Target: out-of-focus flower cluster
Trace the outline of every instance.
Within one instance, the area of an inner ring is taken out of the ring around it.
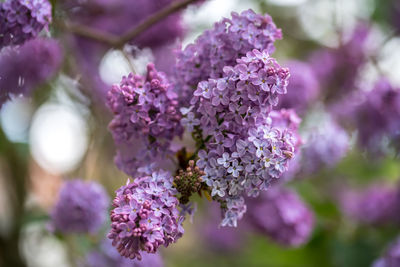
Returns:
[[[121,256],[115,249],[112,245],[110,239],[104,239],[101,243],[98,249],[93,251],[89,252],[83,265],[86,267],[163,267],[164,265],[161,256],[157,253],[152,254],[148,253],[143,254],[141,260],[135,259],[129,259]]]
[[[400,192],[394,188],[387,185],[373,185],[364,190],[344,190],[340,195],[340,201],[343,212],[349,217],[364,224],[377,225],[399,223],[400,218],[398,215],[399,208],[398,208]]]
[[[13,96],[29,96],[34,89],[39,85],[43,83],[53,76],[60,66],[62,59],[62,51],[60,46],[57,41],[51,39],[37,38],[27,42],[21,46],[4,48],[0,54],[0,107],[4,102],[8,100]]]
[[[400,88],[396,88],[390,84],[387,80],[384,78],[377,82],[374,88],[366,94],[366,100],[355,109],[355,124],[358,130],[360,144],[365,148],[367,148],[373,151],[377,151],[382,144],[383,138],[388,138],[396,147],[399,152],[400,150]]]
[[[178,207],[179,203],[175,196],[177,193],[172,184],[172,177],[168,172],[160,171],[154,172],[152,176],[146,176],[138,178],[117,190],[113,204],[114,208],[111,212],[111,229],[107,237],[113,240],[112,244],[114,245],[122,256],[132,259],[137,258],[140,260],[142,257],[140,251],[144,251],[148,253],[155,253],[161,245],[167,246],[174,242],[182,236],[184,231],[182,225],[184,217],[179,214]]]
[[[243,57],[246,53],[255,49],[262,51],[266,49],[266,53],[273,53],[275,48],[274,45],[275,40],[282,38],[281,30],[277,28],[269,15],[260,15],[251,10],[247,10],[240,14],[232,13],[232,19],[225,19],[215,24],[213,29],[205,31],[194,43],[189,45],[177,54],[177,62],[175,68],[175,78],[176,90],[179,94],[181,102],[185,104],[190,100],[199,82],[206,81],[210,78],[217,79],[225,75],[223,68],[226,66],[234,66],[236,63],[236,59]]]
[[[397,240],[392,243],[384,254],[383,257],[375,261],[372,267],[395,267],[400,266],[400,239],[398,238]]]
[[[271,107],[277,104],[279,94],[285,94],[289,76],[288,69],[281,68],[275,59],[271,58],[266,51],[253,50],[247,53],[247,56],[237,60],[238,64],[234,67],[224,66],[224,77],[200,82],[191,101],[191,105],[182,121],[188,130],[193,132],[198,145],[205,148],[199,152],[197,165],[204,170],[203,181],[212,188],[212,196],[227,199],[228,203],[226,215],[221,225],[235,226],[237,219],[241,218],[245,211],[244,202],[242,198],[244,192],[252,196],[257,196],[260,190],[268,188],[272,179],[280,177],[287,168],[289,160],[294,157],[296,139],[290,129],[274,127],[274,122],[277,118],[268,117]]]
[[[109,126],[115,141],[120,148],[116,157],[117,166],[128,174],[132,176],[136,174],[139,167],[156,162],[166,156],[170,151],[170,145],[173,138],[182,135],[183,129],[180,123],[181,116],[178,110],[178,106],[177,97],[163,72],[157,72],[153,64],[149,64],[147,68],[147,73],[146,77],[131,74],[123,79],[119,85],[114,85],[108,94],[108,104],[115,116]],[[144,146],[139,149],[136,148],[142,144]]]
[[[19,45],[30,39],[37,37],[40,32],[45,28],[47,28],[52,18],[51,9],[51,3],[47,0],[32,0],[28,1],[24,0],[7,0],[4,2],[0,3],[0,48],[11,45]]]
[[[314,226],[314,220],[313,213],[294,191],[280,187],[274,187],[267,191],[262,193],[259,198],[250,200],[248,207],[248,213],[250,224],[263,234],[266,235],[275,241],[286,246],[298,246],[305,243],[309,238]]]
[[[73,180],[65,183],[60,191],[59,198],[51,213],[52,222],[50,226],[53,230],[59,231],[63,233],[85,233],[87,232],[94,233],[99,230],[106,220],[108,205],[109,207],[109,197],[101,185],[95,182],[85,182],[81,180]]]

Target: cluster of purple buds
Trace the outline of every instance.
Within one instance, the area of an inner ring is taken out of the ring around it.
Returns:
[[[107,216],[107,211],[109,204],[109,198],[103,187],[99,184],[95,182],[85,182],[81,180],[74,180],[65,183],[61,189],[58,201],[52,210],[50,227],[58,231],[65,233],[86,233],[84,232],[94,233],[99,230],[105,221]]]
[[[274,127],[274,121],[269,115],[272,108],[278,101],[278,96],[285,93],[289,76],[288,69],[280,67],[276,61],[268,55],[267,51],[254,50],[247,53],[247,56],[237,60],[237,65],[233,67],[224,66],[224,77],[217,79],[211,79],[199,83],[192,99],[190,108],[182,110],[184,116],[182,123],[188,131],[192,131],[198,147],[203,148],[198,154],[197,166],[206,172],[202,179],[212,190],[211,195],[216,198],[224,198],[228,201],[227,210],[222,225],[235,226],[237,222],[243,215],[245,211],[243,196],[244,191],[250,196],[257,196],[260,191],[268,188],[272,179],[278,178],[287,170],[290,159],[294,157],[296,139],[289,128]]]
[[[0,48],[11,45],[19,45],[30,39],[35,38],[43,29],[48,27],[52,17],[51,12],[51,3],[47,0],[7,0],[3,3],[0,3]]]
[[[177,193],[172,184],[173,178],[168,172],[160,171],[152,173],[152,176],[146,176],[138,178],[117,190],[113,204],[114,208],[111,212],[111,229],[107,237],[113,240],[112,244],[114,245],[122,256],[133,259],[141,259],[140,251],[144,251],[148,253],[155,253],[161,245],[167,246],[182,236],[184,231],[182,224],[184,217],[179,215],[178,207],[179,203],[175,196]]]
[[[166,156],[171,151],[170,147],[172,139],[177,136],[181,136],[183,132],[183,128],[180,124],[181,115],[178,110],[177,96],[173,91],[171,86],[163,73],[157,72],[153,64],[147,65],[147,77],[131,74],[123,79],[119,85],[114,85],[108,94],[108,104],[115,116],[109,126],[115,141],[120,147],[116,160],[119,167],[129,175],[135,175],[138,167],[148,164]],[[140,142],[143,143],[143,148],[133,155],[125,152],[124,149],[131,150],[135,149]]]
[[[298,246],[304,244],[309,238],[312,232],[314,224],[314,220],[313,213],[294,191],[280,187],[275,187],[263,193],[258,199],[251,199],[248,206],[249,223],[259,232],[266,235],[275,241],[286,246]]]
[[[232,66],[236,64],[236,59],[245,56],[247,52],[254,49],[265,50],[269,53],[274,52],[274,43],[276,39],[281,39],[282,35],[281,30],[277,28],[269,15],[260,15],[251,10],[247,10],[239,14],[233,12],[231,20],[226,18],[215,24],[213,29],[204,32],[194,43],[189,45],[182,51],[177,54],[177,60],[175,74],[177,92],[179,92],[182,103],[187,103],[190,99],[199,82],[207,80],[210,78],[219,78],[224,76],[223,68],[226,66]]]

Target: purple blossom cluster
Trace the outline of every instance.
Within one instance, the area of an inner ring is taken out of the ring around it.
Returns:
[[[107,216],[107,212],[109,205],[109,198],[103,187],[99,184],[95,182],[85,182],[81,180],[66,181],[59,193],[59,198],[51,213],[51,220],[50,227],[58,231],[65,233],[86,233],[84,232],[94,233],[98,231],[105,221]]]
[[[143,254],[141,260],[134,259],[132,260],[121,256],[115,249],[109,239],[104,239],[101,243],[98,249],[90,252],[86,257],[85,263],[82,265],[85,267],[163,267],[164,265],[161,257],[158,252],[153,254],[147,253]]]
[[[279,95],[286,93],[289,74],[288,69],[280,67],[276,61],[268,55],[267,51],[261,52],[255,49],[237,61],[237,65],[233,67],[224,66],[224,77],[200,82],[193,95],[190,108],[182,109],[184,116],[182,123],[190,132],[199,137],[196,141],[199,147],[204,148],[199,151],[198,156],[197,166],[204,170],[205,174],[202,178],[205,183],[212,188],[211,196],[226,199],[228,203],[222,225],[235,226],[246,210],[242,196],[246,191],[248,196],[257,196],[260,190],[268,188],[272,179],[278,178],[287,170],[290,159],[294,157],[296,139],[289,128],[274,127],[274,119],[268,116],[272,106],[277,104]]]
[[[400,266],[400,238],[397,238],[389,247],[385,253],[384,253],[383,257],[377,260],[373,263],[372,267],[396,267]]]
[[[313,213],[294,191],[280,187],[274,187],[269,190],[261,194],[259,198],[250,200],[249,202],[248,209],[249,223],[259,232],[266,235],[275,241],[286,246],[298,246],[304,244],[309,238],[313,230],[314,220]]]
[[[302,150],[302,159],[303,171],[309,174],[318,171],[325,167],[332,168],[344,158],[348,152],[350,139],[346,131],[333,119],[329,116],[326,116],[320,121],[316,123],[307,130],[307,135],[305,139],[305,145]]]
[[[12,97],[23,95],[24,96],[28,96],[38,86],[53,76],[60,66],[62,59],[62,51],[58,42],[50,39],[35,38],[37,39],[31,40],[20,46],[16,47],[8,47],[3,49],[0,54],[0,106]]]
[[[365,224],[376,225],[388,224],[398,222],[398,189],[385,185],[380,185],[376,184],[371,186],[366,189],[361,191],[347,190],[340,194],[340,202],[342,211],[349,217],[357,221]]]
[[[179,203],[175,196],[177,192],[172,185],[173,178],[168,172],[161,171],[152,173],[152,176],[146,176],[138,178],[117,190],[113,204],[114,208],[111,212],[111,229],[107,237],[113,240],[112,244],[116,247],[119,253],[123,256],[132,259],[136,258],[140,260],[142,257],[139,251],[144,251],[148,253],[155,253],[161,244],[167,246],[182,236],[184,232],[182,225],[184,217],[179,214],[178,207]]]
[[[251,10],[246,10],[239,15],[233,11],[231,20],[226,18],[219,22],[215,23],[214,28],[206,31],[192,44],[188,45],[184,50],[178,52],[176,56],[177,60],[175,68],[175,77],[176,89],[179,94],[182,103],[187,103],[190,99],[199,82],[206,81],[210,78],[217,79],[225,75],[223,68],[226,66],[232,66],[236,64],[236,59],[245,56],[247,52],[254,50],[252,49],[264,50],[268,53],[274,52],[274,41],[282,38],[281,30],[277,28],[269,15],[260,15]]]
[[[163,158],[171,151],[170,147],[172,139],[177,136],[181,136],[183,132],[183,128],[180,124],[181,115],[178,110],[177,96],[173,91],[172,87],[164,74],[156,70],[153,64],[147,65],[147,73],[146,77],[131,74],[123,79],[119,85],[113,85],[108,94],[108,104],[110,108],[115,115],[109,126],[114,138],[116,144],[120,146],[116,159],[117,164],[120,169],[133,176],[137,173],[137,169],[143,165],[149,164]],[[139,142],[143,143],[143,148],[139,149],[136,153],[131,153],[135,148]]]
[[[370,32],[370,28],[366,25],[360,23],[355,29],[352,35],[348,41],[342,44],[337,48],[328,48],[317,51],[312,54],[310,59],[312,68],[316,74],[322,89],[322,93],[324,98],[327,103],[331,103],[344,98],[357,89],[357,80],[360,69],[366,63],[368,58],[367,49],[367,42]]]
[[[278,104],[278,108],[282,108],[293,109],[299,114],[304,114],[309,106],[315,101],[319,94],[320,89],[319,86],[319,82],[313,69],[310,65],[304,62],[298,61],[291,61],[286,64],[290,70],[290,75],[288,88],[288,92],[286,95],[282,96]]]
[[[0,48],[11,45],[19,45],[30,39],[35,38],[43,29],[48,27],[52,17],[51,12],[51,3],[47,0],[8,0],[0,3]]]
[[[367,148],[373,151],[379,150],[379,148],[382,144],[382,140],[385,136],[395,143],[400,140],[400,88],[396,88],[390,84],[387,80],[383,78],[377,82],[373,90],[372,90],[366,94],[366,100],[355,109],[355,123],[358,130],[360,144],[365,148]],[[396,148],[400,151],[400,147]]]

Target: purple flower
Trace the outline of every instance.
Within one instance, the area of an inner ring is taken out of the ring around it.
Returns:
[[[398,223],[398,194],[396,189],[386,185],[380,185],[376,184],[370,186],[364,190],[346,190],[339,195],[341,207],[342,211],[349,217],[361,223],[373,225],[377,225]]]
[[[314,220],[312,212],[294,191],[284,188],[275,187],[263,193],[260,197],[249,202],[248,207],[249,223],[259,232],[269,237],[281,245],[297,247],[305,243],[309,238],[312,232]]]
[[[99,230],[105,221],[107,214],[109,202],[109,199],[105,191],[101,185],[95,182],[86,183],[80,180],[73,180],[65,183],[62,187],[59,194],[59,198],[52,210],[51,215],[51,227],[58,231],[65,233],[82,233],[87,232],[94,233]]]
[[[369,25],[359,24],[354,31],[349,41],[334,49],[329,48],[323,49],[313,53],[311,56],[311,65],[321,85],[326,102],[331,103],[345,97],[350,93],[357,89],[356,83],[359,71],[364,64],[368,61],[368,56],[366,46],[367,40],[370,33]]]
[[[0,3],[0,49],[3,47],[13,45],[18,45],[22,44],[28,40],[35,38],[45,28],[47,28],[52,19],[51,14],[51,5],[49,1],[45,0],[7,0],[3,3]]]
[[[251,9],[238,14],[233,11],[231,19],[226,19],[216,23],[213,29],[205,31],[194,43],[189,45],[177,54],[177,60],[174,73],[174,81],[177,92],[179,92],[180,102],[184,104],[189,102],[193,93],[193,88],[197,88],[199,82],[206,81],[210,78],[218,79],[224,76],[224,67],[229,66],[235,66],[237,58],[245,56],[247,52],[254,50],[252,49],[267,50],[271,54],[274,50],[274,41],[282,38],[281,30],[276,27],[269,15],[261,15],[254,13]],[[237,67],[240,71],[242,79],[254,76],[253,72],[257,70],[256,66],[251,65],[246,67],[242,65]],[[226,79],[219,79],[217,88],[220,90],[226,89],[229,83]],[[251,72],[247,74],[247,71]]]
[[[172,92],[172,88],[163,73],[157,72],[153,64],[149,64],[147,68],[147,73],[146,77],[131,74],[127,77],[123,77],[120,85],[114,85],[108,93],[108,104],[111,110],[114,114],[114,118],[110,123],[109,128],[118,147],[116,162],[118,167],[130,175],[137,173],[138,167],[154,162],[160,162],[163,157],[172,152],[171,147],[171,143],[174,137],[182,135],[183,131],[181,124],[181,115],[178,110],[178,104],[176,100],[176,95]],[[188,118],[184,118],[182,123],[187,122]],[[138,140],[142,143],[142,147],[140,147]]]
[[[136,258],[141,259],[141,251],[145,251],[149,253],[155,253],[160,245],[166,246],[180,238],[183,234],[183,229],[181,225],[184,219],[180,214],[178,210],[178,201],[174,196],[178,193],[172,186],[172,177],[168,172],[160,171],[151,176],[146,176],[138,178],[117,190],[113,204],[114,208],[111,212],[111,229],[107,237],[113,240],[113,244],[122,256],[132,259]],[[115,212],[127,206],[131,208],[130,204],[133,199],[138,204],[135,207],[136,216],[129,216]]]
[[[312,173],[326,167],[331,168],[333,167],[345,157],[349,148],[349,137],[346,131],[333,120],[330,116],[326,115],[318,121],[314,121],[311,125],[307,127],[306,145],[304,146],[302,151],[303,171],[307,173]]]
[[[199,91],[192,97],[188,122],[197,120],[198,128],[190,127],[195,136],[200,136],[202,140],[196,140],[199,146],[205,146],[199,157],[199,166],[205,173],[203,179],[211,188],[212,195],[225,201],[235,201],[240,204],[233,210],[225,208],[225,216],[222,224],[232,226],[237,224],[236,220],[242,217],[246,209],[244,202],[240,201],[246,194],[254,196],[261,190],[265,190],[272,180],[278,178],[287,170],[289,162],[293,157],[301,142],[297,132],[300,120],[293,111],[271,111],[276,101],[287,90],[270,90],[270,88],[286,87],[289,75],[286,69],[280,67],[274,58],[267,57],[269,53],[253,50],[244,57],[237,59],[237,64],[232,67],[227,66],[223,68],[224,76],[217,79],[208,79],[208,85],[213,93],[213,98],[204,97]],[[241,96],[236,98],[238,85],[244,82],[252,85],[240,87]],[[247,95],[255,94],[258,97],[253,99]],[[259,78],[260,82],[250,83]],[[246,75],[248,69],[250,74]]]
[[[374,152],[382,150],[382,142],[385,137],[389,139],[397,150],[397,152],[400,151],[399,141],[400,127],[400,88],[396,88],[389,83],[385,78],[381,78],[375,85],[373,89],[365,95],[365,101],[356,107],[354,113],[354,118],[356,126],[358,130],[359,138],[359,143],[362,147]]]
[[[21,46],[4,48],[0,53],[0,107],[6,101],[13,97],[16,97],[21,95],[28,96],[41,84],[50,79],[56,72],[61,65],[62,57],[62,51],[60,46],[56,40],[37,38],[27,42]]]

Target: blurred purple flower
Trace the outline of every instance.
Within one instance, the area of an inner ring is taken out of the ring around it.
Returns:
[[[341,207],[342,211],[349,217],[354,219],[359,222],[365,224],[376,225],[392,223],[396,223],[398,218],[398,194],[396,189],[386,185],[373,185],[364,190],[346,190],[339,195]]]
[[[250,199],[248,206],[248,223],[252,226],[259,232],[266,235],[276,242],[282,245],[296,247],[306,243],[312,233],[314,222],[313,213],[294,191],[280,187],[274,187],[264,192],[256,199]]]
[[[287,89],[287,94],[283,95],[280,99],[278,106],[278,108],[282,108],[293,109],[299,114],[304,114],[308,107],[315,101],[318,96],[320,88],[319,87],[319,82],[316,76],[314,71],[311,66],[304,62],[298,61],[291,61],[287,63],[290,72],[289,83]]]
[[[315,72],[321,86],[322,93],[326,101],[331,103],[347,96],[351,92],[357,89],[356,80],[360,69],[367,60],[366,46],[366,42],[370,32],[370,28],[366,24],[360,23],[354,31],[349,41],[341,45],[335,49],[327,48],[317,51],[312,54],[310,59],[311,65]]]
[[[81,180],[74,180],[72,181],[65,182],[59,193],[59,198],[51,213],[51,221],[50,226],[56,230],[65,233],[83,233],[85,232],[94,233],[100,229],[106,219],[109,203],[109,198],[103,187],[99,184],[95,182],[85,182]]]
[[[396,267],[400,266],[400,238],[399,238],[392,243],[384,254],[383,257],[377,260],[373,263],[372,267]]]
[[[366,100],[356,108],[355,114],[355,122],[359,135],[359,141],[362,146],[373,151],[379,151],[383,138],[387,137],[396,144],[400,139],[400,88],[395,88],[384,78],[377,82],[373,90],[366,94]],[[398,146],[396,151],[400,151],[400,146]]]
[[[316,172],[325,167],[332,168],[345,157],[349,149],[349,137],[346,131],[341,127],[329,116],[328,116],[306,131],[309,138],[305,138],[305,144],[302,151],[302,171],[308,174]]]
[[[164,267],[163,261],[159,253],[152,254],[150,253],[144,253],[141,260],[133,259],[129,259],[122,257],[112,245],[112,242],[108,239],[106,239],[101,242],[99,249],[89,252],[83,265],[85,267]]]
[[[36,87],[45,82],[55,74],[61,63],[62,59],[62,51],[60,45],[55,40],[38,38],[27,42],[21,46],[4,48],[0,53],[0,107],[6,101],[12,97],[23,95],[24,96],[29,96]]]

